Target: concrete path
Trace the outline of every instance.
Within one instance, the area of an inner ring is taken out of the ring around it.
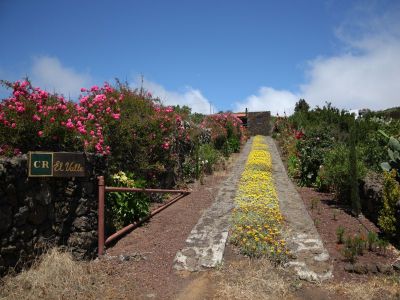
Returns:
[[[312,220],[306,209],[302,200],[296,189],[287,174],[274,141],[271,137],[267,137],[266,139],[272,157],[273,165],[273,175],[279,199],[280,209],[285,218],[288,226],[285,238],[291,251],[294,255],[295,259],[286,264],[289,267],[293,267],[301,279],[318,282],[328,279],[332,277],[333,266],[328,253],[324,246]]]
[[[237,159],[229,177],[222,183],[215,197],[213,204],[209,208],[205,210],[202,216],[191,232],[186,241],[186,247],[177,253],[174,262],[174,268],[177,270],[198,271],[217,266],[222,262],[223,255],[228,234],[231,212],[234,207],[234,201],[237,185],[244,168],[251,146],[252,140],[249,140]]]

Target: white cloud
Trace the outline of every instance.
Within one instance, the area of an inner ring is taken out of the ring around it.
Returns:
[[[277,90],[273,88],[269,87],[261,87],[256,95],[252,95],[248,97],[242,102],[237,102],[235,105],[235,111],[241,112],[245,111],[246,107],[249,111],[270,111],[274,115],[278,113],[280,115],[293,113],[294,108],[295,104],[299,97],[289,91],[281,90]]]
[[[51,92],[55,91],[56,92],[68,96],[74,97],[78,95],[81,87],[88,87],[92,81],[91,75],[84,73],[80,73],[71,68],[63,66],[59,60],[56,57],[42,56],[40,57],[36,57],[33,62],[31,74],[31,78],[33,85],[46,89]]]
[[[257,95],[253,95],[236,104],[236,108],[241,111],[245,106],[252,110],[269,110],[273,113],[292,112],[294,108],[294,104],[298,99],[303,98],[313,106],[317,105],[322,106],[327,102],[331,102],[333,106],[343,109],[370,108],[375,110],[388,108],[400,105],[400,10],[393,10],[376,18],[369,14],[363,19],[347,20],[336,29],[335,34],[343,44],[343,52],[329,57],[317,57],[309,62],[305,71],[307,77],[306,82],[300,85],[298,91],[276,90],[270,87],[261,87]]]
[[[361,108],[382,109],[400,105],[400,85],[398,81],[400,77],[400,41],[391,39],[383,43],[377,38],[369,38],[358,42],[358,47],[353,49],[361,54],[355,54],[349,53],[332,57],[316,59],[310,62],[308,71],[309,81],[300,87],[301,95],[310,103],[314,105],[321,104],[325,101],[330,101],[335,106],[346,109],[357,108]]]
[[[210,101],[202,95],[200,90],[187,87],[184,92],[171,91],[167,90],[161,85],[157,83],[147,80],[143,80],[143,86],[147,91],[151,92],[153,96],[160,98],[160,99],[164,105],[178,105],[182,106],[185,105],[189,106],[192,110],[194,112],[206,114],[210,114]],[[140,81],[138,78],[133,84],[134,87],[140,87],[141,85]],[[215,107],[211,106],[211,110],[215,112]]]

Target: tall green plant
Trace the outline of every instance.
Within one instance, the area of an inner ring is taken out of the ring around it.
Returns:
[[[361,205],[359,193],[359,187],[357,175],[358,175],[357,164],[357,154],[356,150],[357,136],[357,122],[353,121],[352,127],[350,131],[349,144],[349,169],[350,191],[350,200],[352,208],[353,213],[358,216],[361,211]]]

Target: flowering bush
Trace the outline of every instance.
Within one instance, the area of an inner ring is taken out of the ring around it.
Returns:
[[[239,118],[234,115],[230,113],[221,113],[219,114],[210,115],[206,117],[201,124],[201,128],[209,128],[211,131],[211,139],[216,149],[223,151],[226,156],[233,152],[240,152],[240,142],[243,142],[246,138],[245,128],[243,127],[242,122]]]
[[[245,254],[251,256],[260,256],[265,255],[277,262],[281,262],[285,260],[288,253],[281,232],[283,224],[283,217],[280,212],[277,194],[274,185],[271,171],[272,167],[271,157],[266,144],[261,136],[256,136],[243,173],[240,180],[235,201],[236,205],[232,218],[233,225],[232,229],[231,238],[232,243],[240,247],[241,251]]]
[[[94,85],[89,91],[83,90],[86,94],[81,96],[78,104],[65,100],[64,96],[52,95],[39,88],[33,88],[29,80],[12,82],[1,81],[2,83],[13,90],[11,96],[0,103],[0,154],[14,154],[23,153],[32,150],[77,151],[93,151],[103,154],[110,154],[107,132],[108,127],[119,120],[118,102],[123,98],[116,99],[111,96],[113,89],[107,84],[100,88]]]
[[[110,173],[116,173],[121,170],[132,172],[147,181],[148,186],[171,187],[183,178],[183,165],[185,161],[198,161],[195,149],[199,149],[200,145],[207,144],[211,141],[214,146],[218,145],[217,138],[223,141],[219,150],[226,155],[239,150],[240,145],[239,140],[245,136],[240,120],[230,114],[222,114],[206,117],[201,126],[191,122],[190,107],[165,107],[149,93],[132,89],[128,86],[119,82],[113,87],[106,83],[102,87],[94,86],[89,89],[83,88],[77,102],[66,100],[62,95],[52,94],[32,86],[28,80],[12,82],[4,81],[0,82],[12,91],[10,96],[0,102],[0,155],[10,156],[35,150],[52,151],[75,151],[92,152],[107,156]],[[212,167],[207,161],[207,169],[211,171]],[[201,118],[196,115],[196,122]]]
[[[120,170],[133,170],[135,174],[146,179],[150,186],[171,186],[178,180],[182,178],[183,174],[181,166],[187,156],[191,156],[191,149],[193,148],[192,133],[192,128],[184,118],[171,107],[165,107],[161,105],[157,99],[152,98],[150,94],[145,94],[132,90],[125,86],[120,85],[118,90],[123,96],[123,101],[120,105],[121,109],[120,124],[112,130],[113,136],[111,140],[112,155],[108,158],[114,173]]]

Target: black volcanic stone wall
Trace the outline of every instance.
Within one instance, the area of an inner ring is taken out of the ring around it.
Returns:
[[[86,166],[89,176],[80,178],[27,178],[27,155],[17,157],[0,159],[0,275],[5,274],[10,267],[18,270],[26,264],[32,262],[35,257],[51,246],[60,246],[69,249],[76,259],[91,259],[97,254],[97,176],[102,175],[106,167],[104,157],[93,155],[87,156]]]
[[[265,111],[263,112],[248,112],[247,119],[247,126],[249,133],[251,136],[260,135],[264,135],[266,136],[271,135],[272,126],[271,115],[269,111]]]

